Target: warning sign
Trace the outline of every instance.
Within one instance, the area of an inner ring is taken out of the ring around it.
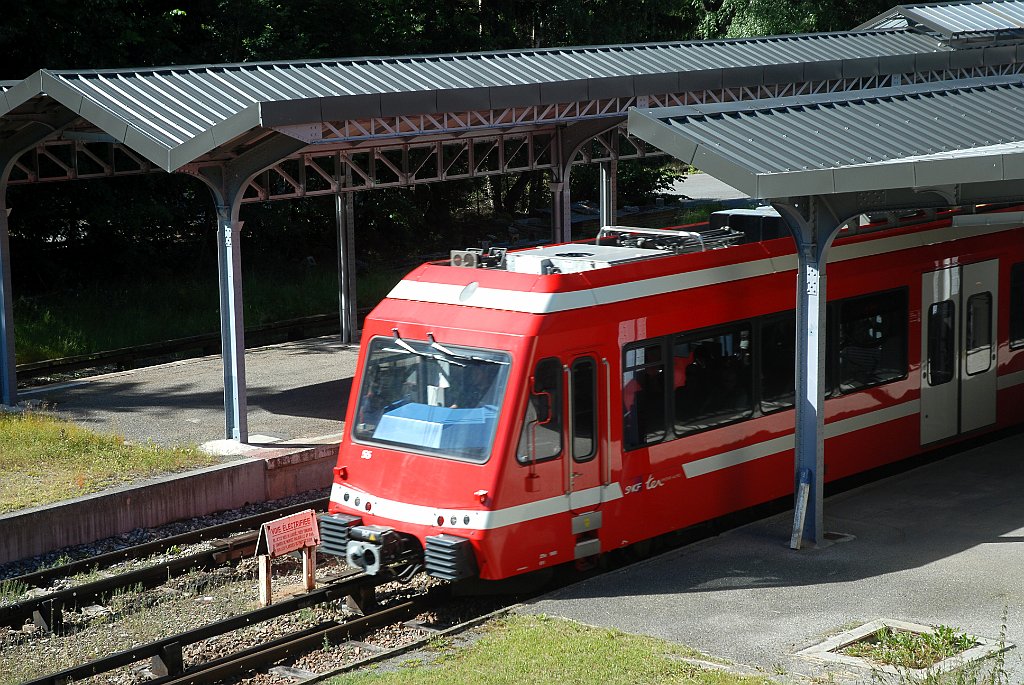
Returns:
[[[315,511],[310,509],[278,519],[263,524],[256,550],[257,555],[267,555],[271,557],[275,557],[305,548],[319,545],[320,539]]]

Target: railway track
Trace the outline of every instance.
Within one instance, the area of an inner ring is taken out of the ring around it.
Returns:
[[[184,556],[177,556],[140,569],[132,570],[68,588],[42,594],[14,603],[0,606],[0,624],[16,628],[29,621],[47,631],[60,632],[65,612],[101,602],[123,588],[151,589],[166,583],[168,579],[197,570],[211,569],[253,555],[259,526],[267,521],[309,508],[324,510],[327,505],[327,498],[321,498],[135,546],[5,580],[12,587],[43,588],[60,579],[109,567],[127,560],[140,559],[167,553],[172,549],[205,541],[211,542],[210,549]]]
[[[370,654],[316,673],[289,667],[278,667],[309,682],[315,682],[426,647],[432,640],[443,639],[467,630],[508,611],[505,605],[496,610],[474,611],[472,617],[437,630],[412,619],[431,614],[450,603],[450,586],[437,586],[407,598],[400,598],[372,612],[339,620],[322,621],[290,631],[265,642],[235,649],[229,654],[206,660],[188,657],[188,648],[204,641],[228,636],[236,631],[320,605],[341,600],[350,595],[373,590],[382,580],[351,570],[328,581],[314,591],[255,610],[124,650],[66,669],[24,681],[21,685],[61,685],[104,674],[110,679],[116,678],[114,672],[134,665],[132,677],[143,679],[151,685],[212,685],[216,683],[244,681],[247,677],[268,671],[274,664],[294,662],[306,655],[353,641]],[[415,632],[415,636],[389,648],[371,649],[362,640],[376,631],[398,625]]]
[[[246,649],[226,657],[186,668],[182,650],[187,646],[294,612],[362,592],[379,584],[380,580],[354,570],[316,590],[198,628],[173,635],[93,660],[77,666],[27,681],[22,685],[63,685],[93,676],[106,673],[149,659],[151,673],[156,676],[152,683],[213,683],[284,658],[302,649],[310,649],[324,644],[324,640],[342,640],[360,630],[364,631],[413,616],[425,606],[415,601],[408,601],[361,618],[334,625],[322,624],[304,629],[256,648]]]

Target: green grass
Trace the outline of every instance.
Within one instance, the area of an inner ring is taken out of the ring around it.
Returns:
[[[846,654],[867,659],[876,663],[911,669],[923,669],[969,649],[977,644],[970,636],[947,626],[937,626],[933,632],[919,633],[883,627],[874,633],[870,638],[859,641],[841,650]]]
[[[152,475],[213,464],[212,458],[193,446],[172,448],[130,444],[122,436],[99,434],[41,413],[29,412],[21,414],[0,414],[0,496],[0,513],[53,502],[92,493],[117,484]]]
[[[219,330],[219,296],[215,273],[206,278],[195,277],[169,280],[142,280],[137,282],[100,284],[72,291],[61,291],[39,296],[17,298],[14,303],[15,345],[18,364],[60,358],[215,332]],[[316,314],[336,313],[338,309],[337,271],[331,267],[293,265],[289,267],[247,275],[243,278],[244,320],[248,327]],[[357,299],[360,306],[371,306],[380,300],[410,267],[376,269],[358,278]]]
[[[24,583],[12,580],[4,580],[0,582],[0,604],[18,601],[29,589],[29,586]]]
[[[486,629],[482,637],[469,648],[443,648],[431,664],[411,658],[406,661],[407,666],[394,671],[363,672],[344,675],[331,680],[332,685],[397,685],[456,684],[489,685],[535,683],[629,685],[640,684],[765,685],[768,679],[742,676],[723,671],[704,669],[681,659],[700,655],[690,649],[648,637],[627,634],[616,630],[594,628],[561,619],[538,616],[513,616],[497,621]]]

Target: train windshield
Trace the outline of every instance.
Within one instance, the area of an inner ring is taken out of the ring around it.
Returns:
[[[502,352],[422,341],[379,337],[371,341],[358,398],[352,435],[357,441],[388,444],[418,452],[479,462],[487,461],[495,436],[499,414],[508,381],[510,356]]]

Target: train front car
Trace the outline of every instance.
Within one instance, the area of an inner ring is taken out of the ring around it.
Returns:
[[[370,573],[406,577],[423,568],[434,577],[453,580],[476,576],[492,579],[500,574],[494,567],[502,552],[487,540],[487,531],[495,525],[493,512],[506,455],[515,449],[517,416],[525,382],[520,371],[532,317],[436,303],[415,303],[389,296],[365,320],[358,368],[347,412],[345,437],[340,447],[328,515],[321,518],[322,550]],[[422,272],[433,275],[467,271],[430,263],[407,277],[405,283],[414,282]]]
[[[677,520],[643,521],[640,515],[622,518],[623,478],[638,479],[638,474],[622,470],[621,319],[640,315],[630,280],[671,277],[685,267],[682,256],[739,241],[740,233],[719,229],[712,233],[639,229],[609,233],[592,242],[486,254],[455,251],[450,261],[426,264],[409,274],[367,318],[328,514],[321,518],[322,550],[372,574],[411,575],[422,568],[435,578],[497,580],[595,556],[675,527]],[[600,306],[595,294],[607,289],[630,291],[613,304]],[[663,505],[655,499],[677,494],[651,494],[649,504]]]

